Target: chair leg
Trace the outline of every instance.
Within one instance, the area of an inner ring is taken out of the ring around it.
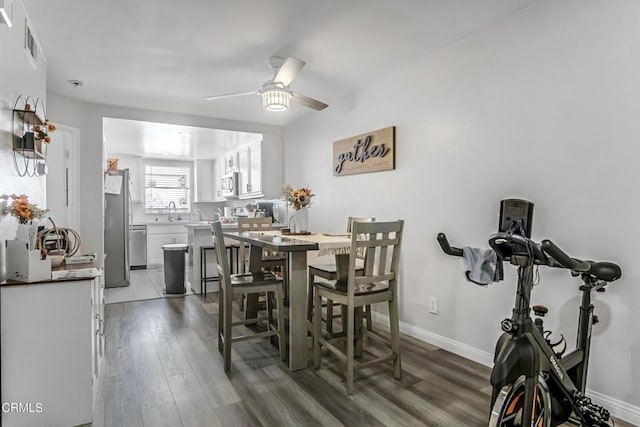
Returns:
[[[283,361],[287,359],[287,346],[285,330],[284,311],[284,297],[282,288],[279,287],[276,289],[277,307],[278,336],[281,360]]]
[[[355,338],[355,348],[354,355],[358,358],[362,358],[363,352],[363,307],[361,306],[355,308],[355,326],[354,330]]]
[[[397,379],[401,379],[402,374],[401,369],[400,339],[399,326],[399,319],[397,299],[389,301],[390,332],[391,343],[392,351],[395,357],[393,364],[394,366],[394,377]]]
[[[353,306],[347,306],[347,324],[345,325],[347,337],[347,368],[345,385],[347,394],[352,396],[353,392],[354,372],[354,332],[355,312]]]
[[[333,315],[334,311],[333,300],[327,299],[326,310],[326,329],[329,334],[333,334]]]
[[[224,323],[223,327],[224,331],[224,350],[223,354],[224,362],[224,369],[226,373],[230,370],[231,356],[232,332],[231,330],[232,318],[231,302],[232,303],[231,295],[226,295],[224,299]]]
[[[314,306],[313,325],[313,342],[314,356],[313,361],[314,365],[314,369],[320,368],[321,358],[321,349],[320,345],[321,325],[322,320],[321,313],[322,308],[320,295],[316,292],[314,292],[314,301],[313,308]]]
[[[218,349],[220,353],[222,353],[224,344],[223,339],[224,310],[224,300],[223,289],[221,285],[218,293],[219,297],[218,318]]]
[[[313,318],[314,307],[313,303],[314,299],[313,285],[315,276],[309,271],[308,276],[308,290],[307,288],[308,295],[307,300],[308,298],[307,307],[307,316],[309,321],[311,322]]]
[[[274,302],[276,302],[277,298],[276,292],[266,292],[267,317],[268,317],[268,331],[275,330],[279,330],[280,324],[276,326],[274,322],[273,309],[274,311]],[[270,336],[269,339],[271,344],[274,345],[276,344],[276,336]]]
[[[368,304],[365,308],[365,316],[366,320],[367,330],[371,332],[373,331],[372,314],[372,306]]]
[[[288,300],[289,296],[289,285],[290,287],[289,279],[289,265],[288,256],[285,260],[284,265],[280,268],[282,268],[283,288],[283,298],[284,300]]]

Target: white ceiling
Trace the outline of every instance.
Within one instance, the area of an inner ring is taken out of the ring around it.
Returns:
[[[273,75],[265,60],[271,55],[296,56],[308,63],[291,85],[293,90],[327,103],[336,109],[356,96],[362,88],[390,74],[397,68],[459,39],[537,0],[186,0],[179,2],[172,0],[62,0],[56,1],[22,0],[33,23],[48,62],[48,89],[72,98],[99,103],[279,125],[286,125],[306,115],[323,114],[298,105],[283,113],[262,111],[260,97],[252,96],[213,101],[202,101],[203,96],[257,89]],[[70,78],[85,82],[85,87],[74,88],[67,83]]]

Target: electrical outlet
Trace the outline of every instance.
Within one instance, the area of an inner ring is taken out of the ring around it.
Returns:
[[[429,300],[429,312],[433,314],[438,314],[438,299],[435,297],[430,297]]]

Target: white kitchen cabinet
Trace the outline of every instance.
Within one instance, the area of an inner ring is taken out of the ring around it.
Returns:
[[[104,359],[105,347],[105,329],[104,306],[104,284],[103,277],[100,276],[93,279],[92,292],[92,317],[93,321],[92,332],[93,336],[92,338],[93,392],[93,403],[95,406],[100,376]]]
[[[218,189],[216,180],[214,173],[214,160],[197,160],[194,162],[195,174],[195,181],[194,202],[198,203],[203,202],[211,202],[215,201],[216,193]]]
[[[176,243],[175,238],[177,237],[173,234],[159,234],[155,235],[147,235],[147,266],[152,265],[163,265],[163,253],[162,246],[166,244],[171,244]]]
[[[214,202],[223,202],[227,200],[222,194],[222,190],[220,186],[221,185],[222,177],[225,174],[224,159],[220,160],[215,160],[213,164],[213,174],[215,183],[214,196]]]
[[[142,166],[142,158],[133,156],[121,156],[115,155],[118,159],[118,169],[129,169],[129,185],[131,200],[133,202],[140,202],[144,201],[144,174]]]
[[[273,135],[264,135],[261,141],[254,141],[245,147],[236,152],[238,177],[238,197],[242,199],[263,197],[270,198],[280,198],[281,194],[283,182],[282,141],[280,137]],[[224,156],[225,160],[230,156]]]
[[[239,171],[238,178],[238,197],[243,198],[249,197],[250,193],[251,193],[250,188],[250,164],[250,151],[248,147],[247,147],[238,151],[238,167]]]
[[[250,155],[249,158],[250,165],[249,170],[249,187],[250,193],[258,194],[260,195],[263,193],[262,188],[262,143],[263,142],[259,141],[249,146]]]
[[[233,153],[229,153],[224,156],[224,173],[229,173],[235,171],[237,171],[239,167],[238,162],[239,162],[238,153],[236,152],[231,152]]]
[[[263,178],[263,167],[262,142],[258,141],[243,149],[238,152],[239,182],[239,198],[254,198],[263,196],[262,186]]]
[[[48,283],[9,285],[1,286],[0,308],[2,345],[1,352],[1,378],[2,402],[19,402],[30,403],[34,412],[3,412],[2,424],[7,426],[82,425],[91,423],[104,351],[104,323],[100,304],[101,278],[87,279],[55,281]],[[37,411],[36,403],[41,405],[41,412]]]
[[[187,231],[183,224],[169,224],[165,225],[147,225],[147,265],[163,265],[164,262],[162,246],[166,244],[187,243]]]

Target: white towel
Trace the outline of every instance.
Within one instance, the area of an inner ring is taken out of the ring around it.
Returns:
[[[491,283],[496,282],[502,279],[501,270],[495,252],[491,249],[463,247],[463,259],[465,275],[469,281],[481,285],[487,285]]]

